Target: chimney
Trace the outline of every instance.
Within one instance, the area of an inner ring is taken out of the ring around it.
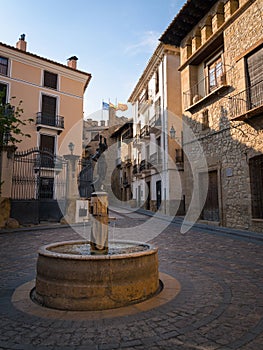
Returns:
[[[73,57],[68,58],[67,63],[68,67],[75,69],[77,68],[77,62],[78,58],[75,56],[71,56]]]
[[[16,44],[16,48],[22,51],[26,51],[27,43],[25,40],[25,34],[21,34],[21,35],[18,42]]]

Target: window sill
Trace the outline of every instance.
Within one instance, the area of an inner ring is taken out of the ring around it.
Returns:
[[[258,223],[263,224],[263,219],[260,219],[252,218],[252,222],[254,223]]]
[[[220,94],[226,91],[230,86],[226,84],[225,85],[221,85],[221,86],[215,89],[207,95],[203,97],[196,102],[185,109],[185,111],[193,112],[200,109],[206,104],[210,102],[210,103],[215,99],[220,98]]]

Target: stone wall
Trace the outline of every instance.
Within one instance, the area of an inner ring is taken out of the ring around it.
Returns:
[[[245,63],[243,55],[263,40],[262,11],[259,6],[260,1],[256,1],[244,11],[240,13],[224,31],[224,55],[227,78],[228,89],[205,102],[193,111],[184,113],[184,120],[194,133],[194,139],[190,142],[186,142],[184,149],[186,156],[185,162],[186,194],[186,203],[188,207],[192,196],[193,175],[191,171],[189,159],[198,159],[198,147],[202,147],[207,163],[208,170],[217,170],[218,174],[219,208],[220,212],[220,225],[263,232],[263,220],[252,219],[251,208],[251,197],[249,168],[248,164],[250,158],[263,153],[263,115],[257,116],[257,126],[245,121],[235,120],[236,117],[231,98],[238,92],[244,89],[246,85],[245,76]],[[208,112],[209,128],[204,128],[202,119],[205,108]],[[200,173],[204,170],[198,168],[198,160],[194,172]],[[196,210],[202,210],[197,204]]]

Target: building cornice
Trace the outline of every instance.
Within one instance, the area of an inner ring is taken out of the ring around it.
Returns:
[[[162,35],[159,40],[163,43],[173,45],[179,47],[182,40],[197,23],[203,18],[204,14],[209,11],[212,7],[218,0],[187,0],[187,1]]]
[[[140,94],[151,79],[157,68],[163,60],[165,55],[180,55],[180,53],[179,48],[177,48],[171,45],[160,43],[159,44],[152,55],[147,64],[147,65],[137,83],[133,91],[128,100],[128,102],[133,103],[137,101],[139,97]]]
[[[7,54],[13,59],[21,63],[28,64],[41,69],[49,69],[61,74],[66,77],[80,81],[84,84],[84,92],[88,85],[92,76],[90,73],[86,72],[76,69],[74,69],[68,66],[37,55],[26,51],[22,51],[12,46],[0,42],[0,50]]]

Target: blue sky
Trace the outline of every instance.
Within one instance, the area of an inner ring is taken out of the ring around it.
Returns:
[[[94,119],[100,119],[101,113],[95,112],[101,109],[102,101],[115,103],[116,101],[125,103],[130,95],[158,43],[158,39],[187,0],[74,0],[54,1],[48,0],[43,1],[37,0],[12,0],[6,1],[0,0],[5,15],[1,17],[1,29],[0,41],[14,47],[21,33],[26,33],[27,49],[28,51],[61,63],[66,63],[67,58],[74,55],[78,57],[78,68],[92,74],[92,79],[85,93],[84,106],[84,118],[90,117]]]

